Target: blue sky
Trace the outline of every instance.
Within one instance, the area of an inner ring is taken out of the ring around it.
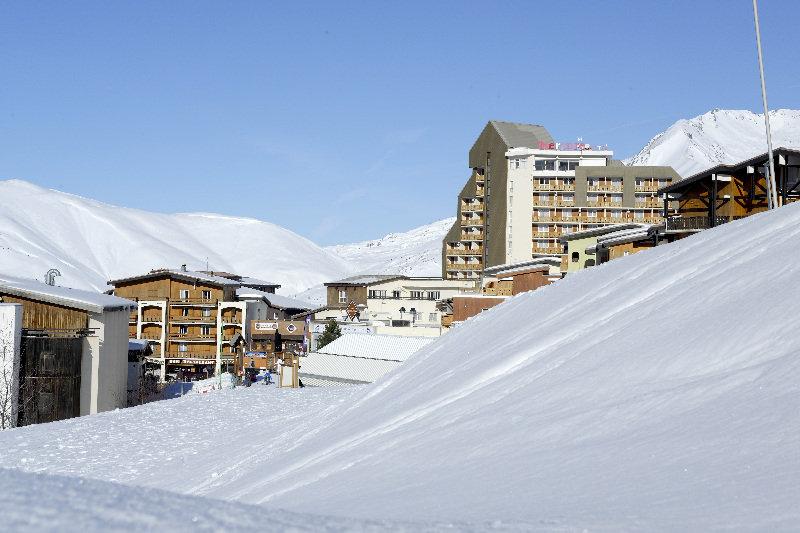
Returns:
[[[165,212],[208,211],[255,217],[281,224],[323,245],[360,240],[410,228],[455,214],[456,196],[469,174],[466,152],[488,119],[541,123],[558,139],[608,144],[620,158],[631,155],[677,119],[692,117],[714,108],[761,109],[751,4],[749,0],[664,2],[643,0],[626,2],[216,2],[4,2],[0,7],[0,178],[17,178],[120,205]],[[762,0],[760,4],[770,108],[800,108],[800,71],[797,64],[796,5],[790,1]]]

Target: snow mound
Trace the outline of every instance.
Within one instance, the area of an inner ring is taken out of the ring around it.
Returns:
[[[147,272],[154,268],[177,268],[183,263],[193,270],[206,270],[206,263],[211,269],[273,280],[283,285],[282,292],[293,293],[350,273],[352,269],[344,261],[308,240],[282,227],[255,219],[198,213],[180,214],[164,214],[114,206],[38,186],[19,180],[5,180],[0,185],[0,272],[26,278],[42,278],[47,269],[56,268],[63,274],[56,282],[70,287],[104,291],[108,280]]]
[[[512,298],[445,335],[372,386],[339,416],[297,443],[264,471],[250,473],[209,490],[209,494],[285,507],[292,510],[359,517],[484,520],[505,519],[562,527],[630,529],[708,530],[713,528],[792,529],[800,522],[800,338],[789,325],[800,312],[800,287],[796,279],[800,250],[800,205],[795,204],[703,232],[690,238],[624,258],[569,276],[556,284]]]
[[[745,160],[767,151],[764,115],[744,110],[721,110],[717,109],[691,119],[680,120],[655,137],[636,155],[624,161],[628,165],[671,165],[679,175],[686,177],[720,164],[730,164]],[[781,109],[770,111],[770,123],[774,147],[782,147],[800,149],[800,110]]]

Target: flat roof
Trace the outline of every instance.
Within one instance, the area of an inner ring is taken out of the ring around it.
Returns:
[[[603,235],[609,233],[617,232],[623,230],[635,229],[645,227],[649,228],[651,225],[632,223],[623,223],[619,224],[610,224],[571,233],[559,237],[559,242],[565,242],[577,239]]]
[[[547,257],[541,257],[526,261],[495,266],[484,269],[484,273],[494,276],[515,273],[520,273],[550,266],[558,266],[562,263],[560,256],[549,256]]]
[[[12,276],[0,275],[0,291],[14,296],[21,297],[94,313],[100,313],[107,311],[133,308],[137,306],[136,302],[115,296],[102,293],[59,286],[51,286],[37,280],[20,278]]]
[[[366,274],[364,275],[357,275],[323,284],[326,286],[343,285],[351,285],[355,286],[364,285],[369,285],[399,279],[410,279],[406,276],[397,274],[393,275],[377,274]]]

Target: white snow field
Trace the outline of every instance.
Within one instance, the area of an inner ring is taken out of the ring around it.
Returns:
[[[553,285],[515,297],[461,325],[411,357],[403,366],[368,387],[284,390],[263,386],[216,391],[114,412],[0,433],[0,468],[90,478],[152,488],[264,506],[266,514],[275,509],[347,518],[355,529],[372,520],[448,525],[458,529],[510,528],[524,530],[797,530],[800,526],[800,340],[792,327],[800,311],[800,286],[796,281],[800,251],[800,204],[730,223],[677,242],[571,275]]]
[[[767,151],[764,115],[745,110],[725,110],[715,109],[697,117],[679,120],[663,132],[657,135],[636,155],[623,161],[627,164],[640,165],[671,165],[679,175],[686,177],[720,164],[729,164],[743,161]],[[778,109],[769,112],[773,146],[800,149],[800,110]]]
[[[163,214],[116,206],[37,186],[21,180],[0,181],[0,272],[21,277],[41,279],[49,268],[58,268],[63,275],[56,282],[63,286],[104,291],[108,280],[147,272],[154,268],[177,268],[183,263],[193,270],[206,270],[206,263],[213,270],[233,272],[280,283],[282,294],[297,292],[331,279],[347,275],[353,270],[344,261],[308,240],[282,227],[255,219],[201,213]]]

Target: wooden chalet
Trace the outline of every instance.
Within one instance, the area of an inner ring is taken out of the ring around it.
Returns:
[[[768,204],[766,177],[768,166],[768,154],[764,153],[750,159],[731,165],[718,165],[658,190],[663,200],[663,208],[666,221],[665,233],[683,236],[767,210]],[[780,147],[774,150],[775,177],[779,206],[800,199],[800,151]]]

